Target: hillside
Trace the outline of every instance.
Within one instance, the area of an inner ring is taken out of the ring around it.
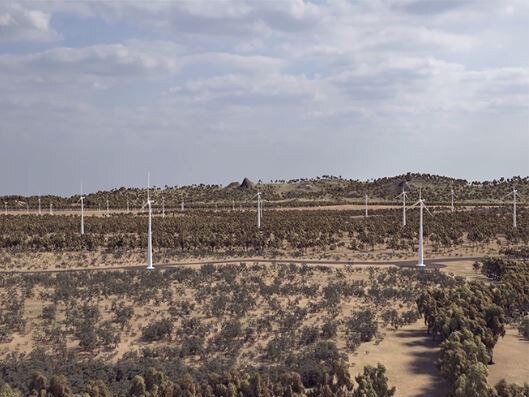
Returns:
[[[450,189],[453,188],[456,200],[461,203],[497,203],[508,200],[507,196],[515,186],[520,194],[522,204],[529,195],[529,177],[517,177],[488,181],[470,181],[442,176],[426,174],[407,173],[402,175],[363,181],[325,175],[321,177],[307,179],[279,180],[255,183],[246,177],[242,182],[232,182],[225,186],[200,184],[199,185],[154,187],[152,194],[159,207],[162,202],[162,196],[166,208],[179,208],[183,199],[186,208],[210,206],[214,203],[229,208],[234,205],[249,206],[255,193],[260,190],[265,198],[276,206],[323,205],[353,203],[362,203],[366,193],[371,203],[385,203],[396,202],[396,197],[404,188],[409,194],[409,201],[416,200],[421,190],[423,198],[432,203],[448,203],[450,199]],[[130,207],[140,207],[146,199],[146,189],[121,187],[110,191],[100,191],[86,194],[85,204],[87,208],[98,209],[105,209],[108,201],[109,207],[115,209],[125,209],[128,201]],[[0,200],[6,204],[9,210],[25,211],[28,206],[32,209],[38,208],[38,196],[2,196]],[[47,211],[51,202],[55,209],[78,207],[79,196],[64,197],[47,195],[40,198],[43,211]]]

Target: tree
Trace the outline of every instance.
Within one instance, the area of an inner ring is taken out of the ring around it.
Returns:
[[[7,384],[5,384],[0,387],[0,397],[20,397],[20,393],[16,390],[14,390]]]
[[[518,331],[520,335],[524,337],[525,339],[529,339],[529,318],[524,318],[520,323],[518,327]]]
[[[132,380],[130,389],[129,390],[128,396],[133,397],[145,397],[146,395],[146,388],[144,378],[139,375],[136,375]]]
[[[32,373],[30,382],[28,386],[31,395],[37,396],[46,395],[47,380],[45,376],[39,371],[37,371]]]
[[[494,396],[501,397],[529,397],[529,384],[525,383],[523,387],[515,384],[509,384],[504,380],[499,381],[494,388],[495,392]]]
[[[454,383],[459,377],[465,373],[470,366],[478,362],[486,365],[489,361],[490,357],[485,346],[481,341],[480,337],[471,333],[468,329],[454,332],[441,344],[441,350],[437,365],[442,375]]]
[[[459,376],[455,383],[454,393],[455,397],[485,397],[492,396],[492,392],[487,383],[487,369],[484,363],[476,362],[467,369],[465,373]]]
[[[100,380],[94,380],[96,381],[91,381],[87,386],[85,390],[87,394],[91,397],[112,397],[113,395],[104,382]]]
[[[390,397],[395,394],[396,388],[394,387],[389,387],[387,383],[388,379],[385,375],[386,369],[382,364],[378,364],[377,367],[368,366],[364,367],[363,374],[360,374],[354,378],[358,384],[358,388],[353,391],[353,397]]]
[[[47,390],[48,390],[48,397],[69,397],[74,396],[68,384],[67,378],[63,374],[58,376],[53,376],[50,380],[49,386]]]

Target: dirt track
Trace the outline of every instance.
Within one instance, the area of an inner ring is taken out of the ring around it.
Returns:
[[[238,259],[214,260],[194,261],[155,265],[155,270],[163,270],[185,266],[200,266],[204,264],[235,264],[243,262],[248,263],[269,263],[273,264],[282,263],[308,265],[322,265],[333,266],[348,265],[352,266],[356,265],[371,266],[393,266],[414,268],[416,264],[416,260],[395,261],[343,261],[293,259],[292,258],[276,259],[236,258]],[[24,274],[53,273],[76,271],[102,271],[125,270],[144,270],[147,266],[142,264],[140,265],[133,265],[113,266],[82,268],[60,269],[32,270],[24,271],[10,271],[0,270],[0,274]],[[444,262],[477,261],[484,257],[450,257],[448,258],[434,258],[425,260],[426,265],[425,269],[442,268]]]

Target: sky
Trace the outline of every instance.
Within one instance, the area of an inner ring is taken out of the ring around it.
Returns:
[[[0,194],[74,194],[82,181],[85,191],[145,185],[148,170],[156,186],[207,183],[225,184],[245,178],[268,180],[334,175],[361,180],[410,172],[425,172],[475,180],[529,175],[529,2],[525,0],[425,1],[410,0],[320,1],[283,0],[271,1],[213,0],[177,1],[0,1]]]

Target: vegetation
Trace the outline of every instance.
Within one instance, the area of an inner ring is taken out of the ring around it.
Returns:
[[[187,209],[212,208],[212,203],[217,203],[220,209],[232,209],[232,201],[236,201],[238,206],[252,207],[251,199],[258,188],[275,207],[290,207],[353,203],[363,202],[364,195],[368,193],[372,203],[382,203],[395,202],[395,198],[404,188],[410,192],[410,199],[418,199],[418,192],[421,188],[424,196],[432,203],[450,203],[450,188],[454,189],[458,202],[498,202],[515,187],[525,196],[529,196],[529,177],[518,177],[488,181],[471,181],[427,174],[408,173],[403,175],[382,178],[366,181],[362,181],[326,175],[317,178],[284,180],[277,180],[259,184],[234,182],[226,186],[198,184],[200,185],[153,187],[152,195],[160,203],[160,199],[163,194],[167,209],[179,209],[183,198]],[[125,209],[128,201],[130,209],[141,207],[147,195],[144,188],[121,188],[108,191],[100,191],[86,195],[85,208],[92,209],[106,209],[107,199],[111,209]],[[49,195],[41,197],[41,207],[47,209],[51,202],[55,209],[72,209],[79,208],[79,196],[63,197]],[[37,209],[39,196],[2,196],[0,200],[8,204],[9,210],[25,211],[27,206],[33,209]]]
[[[42,311],[31,317],[18,316],[31,327],[20,327],[6,316],[2,323],[7,342],[17,335],[25,335],[35,345],[32,351],[6,354],[0,364],[0,378],[25,394],[30,392],[31,373],[37,370],[50,381],[55,374],[64,375],[72,392],[79,393],[101,381],[113,393],[123,395],[143,383],[135,375],[142,377],[148,392],[147,370],[153,366],[176,385],[189,374],[196,388],[204,393],[205,381],[220,382],[230,389],[229,382],[239,389],[259,375],[262,386],[287,392],[309,395],[351,396],[355,389],[355,380],[349,377],[349,356],[362,343],[378,335],[382,314],[391,306],[399,324],[416,321],[415,301],[423,289],[435,285],[454,287],[463,283],[461,278],[446,275],[438,270],[426,271],[395,268],[335,268],[286,264],[249,266],[243,263],[236,265],[186,267],[148,273],[141,271],[80,272],[0,275],[1,312],[15,301],[30,306],[37,300],[42,303]],[[357,396],[372,388],[379,390],[386,377],[379,366],[359,375]],[[38,390],[48,390],[48,384],[42,381]],[[126,346],[127,352],[118,353],[120,346]],[[352,305],[355,309],[343,310]]]
[[[487,383],[487,365],[493,363],[493,349],[499,338],[505,335],[505,323],[516,321],[529,313],[529,263],[528,259],[487,258],[479,266],[483,274],[495,282],[493,285],[480,282],[473,282],[451,288],[431,288],[421,294],[417,301],[419,310],[423,314],[428,332],[434,338],[442,340],[438,366],[441,373],[453,386],[453,396],[479,396],[483,397],[498,395],[525,395],[523,390],[529,390],[528,384],[524,389],[502,383],[491,389]],[[526,320],[522,320],[522,331]],[[508,394],[514,392],[519,394]]]
[[[360,211],[315,210],[311,211],[270,211],[265,213],[266,220],[258,231],[254,212],[228,212],[210,213],[198,211],[163,218],[159,217],[153,222],[153,238],[156,249],[167,250],[180,255],[241,255],[286,253],[298,255],[313,251],[330,252],[341,249],[352,253],[381,247],[388,250],[407,252],[414,251],[417,238],[418,222],[417,211],[409,211],[407,225],[403,228],[401,209],[373,211],[371,217],[365,219]],[[146,244],[147,219],[143,216],[121,214],[108,217],[90,217],[85,220],[86,235],[79,235],[79,216],[58,216],[0,216],[0,249],[12,252],[103,250],[114,253],[144,248]],[[479,208],[470,211],[438,212],[425,223],[425,237],[435,250],[449,249],[460,245],[464,242],[474,245],[502,241],[506,244],[529,244],[529,222],[519,222],[519,227],[513,231],[511,209],[501,208]],[[519,209],[520,219],[529,217],[529,209]]]

